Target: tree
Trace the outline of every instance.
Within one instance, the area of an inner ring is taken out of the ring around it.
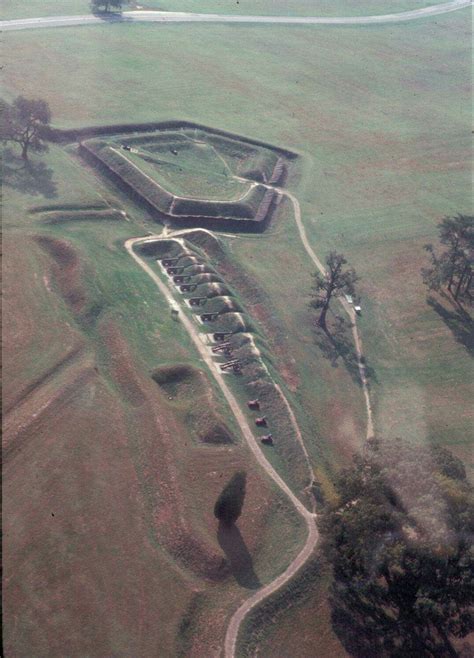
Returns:
[[[335,251],[331,251],[326,259],[326,265],[327,267],[325,275],[317,272],[312,275],[314,279],[311,306],[316,309],[321,309],[317,324],[327,332],[326,317],[332,299],[343,294],[354,294],[354,287],[358,278],[353,268],[343,268],[348,263],[343,254],[340,254]]]
[[[474,216],[458,215],[454,217],[445,217],[439,225],[439,238],[441,244],[446,248],[438,253],[431,243],[424,246],[425,250],[429,253],[431,262],[430,266],[422,269],[423,282],[432,290],[439,290],[445,286],[456,301],[472,300],[472,289],[474,258]]]
[[[226,485],[219,496],[215,504],[214,510],[214,514],[218,520],[227,525],[232,525],[237,520],[241,513],[243,506],[246,490],[246,472],[237,472]]]
[[[11,106],[3,101],[1,109],[1,121],[0,134],[3,141],[11,141],[19,144],[21,148],[21,156],[24,160],[28,160],[28,151],[31,149],[37,152],[47,150],[47,147],[43,139],[44,130],[49,124],[51,119],[51,115],[49,107],[45,100],[37,99],[29,99],[19,96],[13,102]]]
[[[121,11],[122,5],[122,0],[91,0],[92,11],[101,11],[101,7],[103,12],[108,12],[111,7]]]
[[[337,482],[338,500],[326,510],[322,526],[325,549],[333,568],[331,599],[333,627],[349,653],[359,658],[389,658],[458,656],[452,638],[463,638],[474,629],[474,556],[472,542],[474,527],[474,504],[473,489],[466,479],[463,465],[445,450],[432,450],[397,440],[390,443],[371,440],[364,455],[355,457],[353,466],[343,472]]]

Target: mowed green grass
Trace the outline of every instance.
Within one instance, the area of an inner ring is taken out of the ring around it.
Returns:
[[[94,413],[100,414],[112,434],[117,426],[130,443],[130,454],[139,461],[145,446],[145,429],[150,421],[145,412],[140,418],[140,409],[133,408],[124,393],[127,383],[114,374],[115,363],[125,358],[121,351],[114,355],[104,327],[113,326],[126,340],[125,352],[130,351],[134,370],[161,400],[159,419],[173,435],[170,458],[177,478],[184,483],[181,515],[186,518],[195,536],[225,556],[217,540],[212,507],[223,482],[239,469],[248,469],[249,479],[246,513],[239,525],[256,576],[262,584],[268,582],[284,570],[304,541],[304,525],[279,490],[266,479],[253,461],[218,390],[214,391],[213,407],[235,434],[238,443],[231,447],[198,446],[174,413],[173,404],[160,397],[159,389],[151,379],[151,372],[160,365],[174,360],[203,368],[183,327],[172,319],[168,306],[153,283],[126,252],[122,244],[128,237],[144,235],[156,226],[141,223],[145,217],[133,206],[133,221],[67,219],[65,223],[47,224],[48,214],[27,212],[36,206],[96,206],[108,202],[129,212],[132,208],[60,147],[55,146],[41,159],[54,184],[20,190],[9,187],[4,212],[4,227],[10,246],[14,241],[16,248],[6,255],[9,267],[14,268],[19,256],[29,257],[33,265],[24,272],[19,268],[8,292],[21,300],[23,287],[28,289],[28,295],[20,308],[12,312],[19,325],[26,318],[38,327],[41,335],[15,353],[17,370],[9,368],[20,379],[38,375],[58,358],[47,342],[52,339],[59,348],[67,344],[71,333],[81,336],[101,378],[100,388],[114,404],[89,410],[90,398],[78,396],[71,425],[65,430],[60,420],[69,421],[68,413],[57,414],[57,423],[51,425],[51,433],[57,432],[54,456],[66,474],[71,467],[64,440],[73,441],[75,431],[82,435],[79,426],[87,420],[87,440],[100,446],[102,434],[94,440]],[[146,568],[158,562],[158,569],[151,579],[158,588],[161,581],[175,603],[170,609],[171,620],[159,612],[167,597],[158,596],[156,628],[145,634],[150,643],[155,639],[157,650],[165,655],[174,655],[187,634],[174,628],[186,614],[195,628],[190,638],[206,647],[222,640],[225,619],[211,625],[200,607],[231,611],[248,591],[236,576],[210,586],[185,569],[175,555],[166,551],[166,544],[146,513],[136,523],[145,523],[134,539],[136,551],[144,541],[148,551],[141,557]],[[49,275],[49,258],[29,238],[39,234],[67,241],[80,256],[88,307],[96,308],[96,322],[85,322],[71,313],[57,292],[54,277],[49,280],[50,292],[42,278]],[[83,546],[65,547],[60,541],[56,552],[57,568],[67,574],[69,562],[63,555],[67,549],[76,557],[86,560],[95,540],[84,529],[82,537]],[[19,578],[23,591],[24,624],[36,628],[37,613],[29,580],[20,574]],[[123,628],[110,645],[115,652],[131,651],[137,655],[148,655],[150,650],[129,649],[141,633]],[[17,639],[10,633],[7,640],[17,647],[36,647],[47,631],[26,633],[20,624]],[[173,580],[160,573],[168,568],[152,557],[156,551],[171,563],[177,575]],[[153,500],[155,485],[148,485],[132,496],[131,500]],[[106,582],[121,582],[113,565],[100,573]],[[200,588],[200,606],[188,612],[189,594]],[[155,426],[155,456],[159,460],[163,459],[160,431]],[[27,499],[18,516],[17,526],[22,529],[25,511],[32,503]],[[64,649],[59,635],[52,651],[54,655],[62,655]],[[116,509],[122,512],[125,526],[128,512],[118,500]],[[115,472],[116,462],[109,456],[108,475]],[[95,464],[88,467],[96,479],[102,481]],[[88,646],[73,636],[70,647]],[[68,491],[67,504],[76,505],[74,492]],[[77,456],[80,464],[89,463],[78,447]],[[98,495],[95,480],[90,487],[90,497]],[[103,546],[104,562],[109,565],[108,547]],[[19,343],[12,329],[10,347]],[[45,452],[39,451],[36,463],[41,465]],[[38,305],[29,304],[31,295],[38,297]],[[105,491],[101,496],[104,505],[110,504]],[[163,479],[164,461],[156,473]],[[32,349],[41,350],[38,364]],[[167,633],[160,631],[160,623],[167,624]],[[32,362],[40,372],[30,373]],[[77,519],[72,514],[68,522],[75,524]],[[120,548],[113,544],[112,550],[120,554]],[[174,597],[173,586],[182,592]],[[123,489],[133,480],[122,481]],[[46,596],[45,611],[51,601]],[[68,487],[58,475],[59,484]],[[39,486],[38,498],[44,493]],[[57,622],[60,628],[64,617]]]
[[[231,201],[242,197],[249,191],[249,185],[236,180],[232,177],[232,173],[224,161],[217,154],[213,147],[206,144],[191,142],[183,148],[178,145],[176,157],[165,152],[150,152],[146,150],[146,145],[135,147],[137,152],[130,152],[123,154],[146,174],[155,180],[168,191],[178,196],[194,198]]]
[[[276,0],[214,0],[159,0],[136,0],[138,2],[124,3],[123,10],[138,8],[171,11],[182,11],[202,13],[239,14],[297,15],[334,16],[370,15],[409,10],[436,4],[435,0],[287,0],[283,3]],[[90,3],[86,0],[31,0],[27,3],[20,4],[14,0],[4,0],[1,15],[1,20],[29,17],[57,15],[85,14],[90,12]]]
[[[51,103],[56,125],[65,127],[118,122],[186,118],[292,148],[304,154],[301,178],[289,181],[300,200],[308,235],[320,258],[333,248],[343,251],[362,276],[360,287],[363,299],[362,335],[366,353],[377,378],[372,381],[378,430],[384,434],[408,433],[415,439],[441,441],[467,454],[464,443],[471,423],[464,410],[470,395],[471,364],[464,347],[426,301],[419,270],[424,261],[423,243],[436,240],[436,223],[447,214],[470,212],[469,151],[470,118],[469,11],[461,11],[408,24],[366,28],[191,26],[109,26],[6,35],[9,53],[16,49],[15,60],[7,55],[5,81],[8,92],[45,97]],[[292,261],[296,229],[287,228],[292,237],[268,249],[288,250],[288,267],[297,269],[300,285],[295,292],[291,278],[281,283],[290,299],[286,315],[301,319],[306,311],[312,265],[300,250]],[[338,414],[307,394],[304,407],[312,404],[325,423],[338,427]],[[275,286],[275,271],[271,266],[255,271],[266,291]],[[329,380],[326,394],[344,406],[346,386],[341,389]],[[301,373],[309,368],[307,357],[294,365]],[[314,347],[314,364],[322,360]],[[324,437],[330,443],[331,431]]]

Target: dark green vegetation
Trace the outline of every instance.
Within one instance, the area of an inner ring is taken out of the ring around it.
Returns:
[[[343,268],[348,263],[343,254],[331,251],[326,259],[326,272],[323,276],[319,271],[313,274],[314,282],[312,288],[313,292],[312,296],[311,307],[319,311],[319,315],[317,321],[317,325],[327,331],[326,319],[332,299],[345,295],[355,295],[355,284],[358,278],[353,268]]]
[[[467,480],[464,465],[446,450],[412,445],[400,440],[385,442],[371,440],[363,456],[355,456],[353,466],[343,471],[337,481],[337,501],[326,511],[322,527],[334,579],[331,592],[332,620],[335,631],[350,654],[360,658],[377,657],[404,658],[408,656],[441,657],[459,655],[452,643],[474,631],[474,552],[472,540],[474,529],[474,490]]]
[[[423,278],[430,290],[439,290],[446,288],[456,302],[472,302],[474,255],[474,216],[469,216],[457,215],[456,217],[445,217],[439,225],[439,240],[444,249],[441,253],[436,252],[432,244],[425,245],[425,250],[429,253],[431,260],[431,267],[424,268],[422,272]]]
[[[93,12],[103,11],[106,13],[108,13],[110,9],[117,10],[121,10],[123,2],[123,0],[91,0],[91,8]]]
[[[43,152],[47,150],[47,146],[43,138],[43,134],[51,119],[51,114],[48,103],[41,99],[28,99],[22,96],[18,96],[11,105],[2,100],[0,104],[0,140],[6,143],[11,142],[18,144],[21,148],[21,156],[22,160],[28,160],[28,151]]]
[[[246,472],[237,472],[224,487],[217,500],[214,507],[214,515],[219,521],[228,526],[234,524],[242,513],[245,498],[246,488]]]

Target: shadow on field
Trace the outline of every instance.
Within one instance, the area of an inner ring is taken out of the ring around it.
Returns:
[[[217,536],[218,542],[225,554],[230,567],[230,571],[240,586],[250,589],[258,589],[261,584],[254,570],[251,556],[239,530],[235,524],[227,525],[220,521]]]
[[[444,322],[452,333],[456,341],[463,345],[472,357],[474,354],[474,322],[470,314],[460,306],[452,304],[451,309],[447,308],[432,297],[428,297],[428,303]]]
[[[57,188],[56,184],[53,180],[53,170],[40,160],[30,161],[32,160],[25,161],[11,149],[7,148],[2,152],[3,166],[3,183],[8,186],[21,192],[27,194],[34,196],[41,195],[46,198],[53,198],[57,197]]]
[[[358,361],[351,330],[351,324],[342,318],[337,318],[326,331],[318,326],[314,326],[314,335],[315,343],[323,355],[330,363],[332,367],[337,368],[342,363],[354,381],[360,385],[361,384]],[[363,363],[367,380],[377,382],[375,371],[368,363],[364,356]]]

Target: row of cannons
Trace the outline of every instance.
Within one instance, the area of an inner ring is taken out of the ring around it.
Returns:
[[[194,309],[202,308],[203,312],[196,314],[202,323],[211,323],[215,322],[226,313],[236,313],[241,314],[241,310],[237,303],[233,301],[229,295],[222,293],[226,292],[223,281],[212,267],[196,255],[183,252],[178,257],[157,259],[174,284],[182,294],[191,293],[204,283],[210,283],[223,286],[224,290],[211,294],[190,297],[186,299],[187,304]],[[221,371],[240,374],[242,370],[242,365],[239,359],[234,356],[234,346],[230,340],[236,331],[211,331],[212,339],[215,344],[210,348],[213,354],[224,357],[226,361],[219,364]],[[224,302],[221,309],[205,312],[204,306],[212,299],[222,299]]]
[[[158,260],[164,270],[181,293],[191,293],[204,283],[212,283],[225,288],[223,280],[219,277],[216,271],[196,255],[183,252],[178,256],[170,258],[166,257]],[[225,361],[219,364],[220,371],[238,374],[242,373],[242,365],[239,359],[235,357],[234,352],[235,348],[231,339],[236,331],[215,331],[211,333],[213,343],[210,349],[214,355],[224,357]],[[225,313],[238,312],[240,315],[241,310],[237,303],[231,300],[230,294],[218,294],[223,291],[218,289],[216,294],[197,295],[188,297],[186,301],[191,308],[204,309],[210,300],[221,298],[227,301],[220,310],[198,314],[201,322],[206,324],[214,322]],[[268,428],[267,417],[259,415],[254,420],[256,426],[260,428]],[[260,437],[261,444],[273,446],[274,440],[272,434],[268,433]],[[260,400],[256,399],[247,402],[250,411],[261,411]],[[229,293],[228,289],[223,292]]]

